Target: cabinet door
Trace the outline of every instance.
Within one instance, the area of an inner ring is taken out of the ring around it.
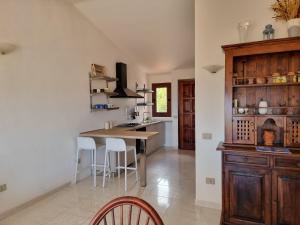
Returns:
[[[255,144],[255,121],[254,117],[233,117],[233,143],[240,144]]]
[[[300,117],[287,117],[286,130],[286,145],[289,146],[299,147],[300,145]]]
[[[285,170],[285,171],[278,170],[273,172],[273,188],[274,186],[273,193],[273,225],[300,225],[300,173],[298,172]]]
[[[224,222],[228,223],[246,225],[271,225],[271,171],[267,169],[261,169],[248,167],[234,166],[225,166],[225,172],[224,193],[225,197]]]

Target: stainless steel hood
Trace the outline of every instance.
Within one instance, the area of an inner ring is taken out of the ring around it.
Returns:
[[[119,62],[117,63],[116,64],[116,79],[117,77],[116,85],[116,89],[113,91],[118,94],[111,96],[111,98],[142,98],[144,97],[131,90],[127,88],[127,65],[124,63]]]

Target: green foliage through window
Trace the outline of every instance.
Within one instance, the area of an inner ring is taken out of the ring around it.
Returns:
[[[156,91],[156,108],[158,113],[166,113],[167,111],[167,88],[165,87],[160,87],[162,88],[157,88]]]
[[[152,86],[152,90],[154,91],[152,95],[152,98],[154,105],[152,108],[152,116],[155,117],[171,117],[171,83],[153,83]]]

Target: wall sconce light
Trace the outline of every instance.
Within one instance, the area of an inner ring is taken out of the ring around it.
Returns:
[[[16,49],[16,45],[6,42],[0,42],[0,54],[4,55],[9,53],[15,50]]]
[[[216,73],[225,67],[222,65],[209,65],[207,66],[201,67],[211,73],[215,74]]]

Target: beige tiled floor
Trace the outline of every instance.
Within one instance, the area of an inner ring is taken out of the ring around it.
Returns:
[[[85,179],[76,185],[69,186],[21,211],[1,221],[0,225],[87,225],[94,214],[108,201],[118,196],[127,195],[131,195],[140,197],[149,202],[158,211],[166,225],[219,225],[221,211],[195,206],[195,170],[194,153],[188,151],[160,150],[148,158],[148,184],[146,188],[141,188],[135,182],[135,176],[132,174],[129,179],[129,189],[127,193],[124,192],[124,181],[123,177],[110,179],[104,189],[102,187],[92,188],[92,178]]]

